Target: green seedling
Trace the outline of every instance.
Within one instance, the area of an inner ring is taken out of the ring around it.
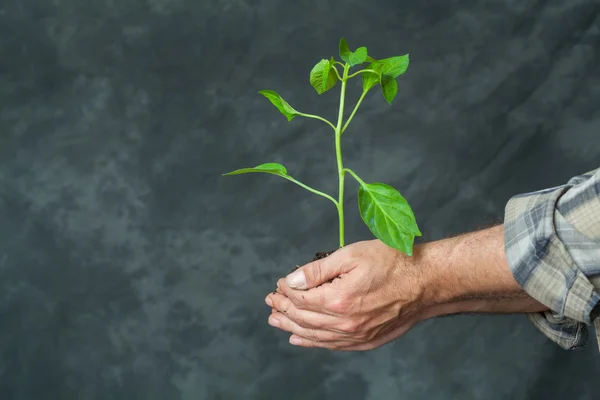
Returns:
[[[271,90],[265,90],[258,92],[264,96],[290,121],[299,116],[319,120],[331,127],[334,132],[339,188],[337,199],[327,194],[306,185],[291,177],[283,165],[276,163],[261,164],[253,168],[238,169],[223,175],[234,175],[259,172],[277,175],[331,201],[336,207],[339,218],[339,247],[344,247],[344,191],[346,174],[351,175],[359,183],[358,205],[362,220],[376,237],[389,246],[411,255],[415,236],[422,236],[412,210],[405,198],[394,187],[381,183],[367,183],[349,168],[344,167],[342,155],[341,139],[366,95],[372,88],[379,86],[386,101],[391,105],[398,91],[397,78],[407,70],[409,63],[409,54],[377,60],[369,56],[366,47],[361,47],[351,52],[345,39],[341,38],[339,45],[339,55],[343,63],[332,58],[319,61],[310,72],[310,83],[319,95],[323,94],[340,82],[341,86],[338,115],[336,125],[321,116],[299,112],[291,106],[277,93]],[[358,76],[362,77],[362,93],[348,118],[344,121],[344,113],[347,84],[350,79]],[[350,74],[351,68],[368,62],[366,67]]]

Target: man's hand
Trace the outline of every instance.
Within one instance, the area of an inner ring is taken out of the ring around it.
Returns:
[[[338,250],[328,257],[302,267],[284,279],[278,281],[278,293],[269,295],[275,311],[270,317],[269,323],[294,334],[301,339],[300,345],[310,347],[323,347],[344,350],[365,350],[377,347],[403,334],[418,321],[418,312],[422,309],[420,303],[423,292],[423,283],[420,270],[412,265],[411,260],[378,240],[373,240],[353,244]],[[337,280],[316,288],[320,284],[338,276]]]
[[[504,257],[503,231],[501,226],[474,233],[415,246],[413,256],[409,257],[377,240],[365,241],[346,246],[326,258],[305,265],[277,283],[277,293],[268,295],[265,302],[274,309],[268,320],[270,324],[291,333],[290,343],[306,347],[319,347],[346,351],[369,350],[380,346],[402,335],[422,320],[441,315],[468,312],[485,312],[504,313],[544,311],[548,309],[528,296],[514,280]],[[324,283],[336,277],[332,283]]]

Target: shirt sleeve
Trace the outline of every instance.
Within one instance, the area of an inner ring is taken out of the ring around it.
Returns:
[[[584,347],[588,339],[588,327],[595,323],[597,339],[600,345],[600,286],[600,169],[574,177],[565,185],[512,197],[506,205],[504,227],[506,257],[514,277],[527,293],[552,311],[527,314],[532,323],[548,337],[564,349],[572,350]]]

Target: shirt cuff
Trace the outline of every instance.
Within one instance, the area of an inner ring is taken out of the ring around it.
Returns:
[[[568,350],[576,350],[584,348],[587,344],[589,335],[587,325],[569,318],[563,317],[559,317],[558,314],[552,311],[541,313],[531,313],[526,315],[533,325],[547,337],[562,348]]]
[[[519,195],[510,199],[506,206],[504,228],[506,257],[515,279],[531,297],[550,308],[549,312],[528,314],[528,318],[542,333],[564,349],[572,350],[584,347],[587,343],[588,337],[587,326],[592,324],[592,311],[600,300],[595,288],[575,263],[557,231],[568,226],[568,222],[555,209],[562,195],[569,189],[570,184],[532,193]]]

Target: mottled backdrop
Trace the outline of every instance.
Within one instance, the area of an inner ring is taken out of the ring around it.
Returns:
[[[346,163],[369,181],[383,181],[399,188],[413,206],[426,241],[484,226],[503,217],[503,205],[513,194],[553,186],[600,165],[600,0],[393,1],[307,0],[0,0],[0,398],[8,400],[334,399],[597,399],[600,362],[595,343],[583,352],[566,353],[537,332],[523,316],[445,318],[424,323],[404,337],[372,352],[342,353],[291,347],[286,333],[270,327],[264,297],[291,267],[337,245],[337,215],[329,202],[277,177],[261,175],[222,178],[220,173],[269,161],[282,162],[295,177],[320,189],[336,192],[333,139],[327,127],[315,120],[297,119],[289,123],[256,91],[276,89],[297,109],[336,118],[338,91],[318,97],[307,81],[315,61],[336,54],[339,37],[346,36],[351,47],[366,45],[374,57],[411,53],[411,67],[399,81],[399,96],[389,107],[378,92],[371,92],[343,140]],[[355,182],[349,182],[347,236],[351,242],[372,238],[357,214]],[[359,93],[358,82],[350,88],[351,103]]]

